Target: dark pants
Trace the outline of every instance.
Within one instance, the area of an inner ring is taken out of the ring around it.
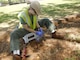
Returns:
[[[30,33],[30,32],[24,29],[16,29],[11,33],[10,38],[10,49],[11,51],[16,50],[20,50],[20,38],[24,37],[26,34]],[[43,19],[38,22],[41,27],[45,26],[48,30],[49,28],[51,32],[53,30],[55,29],[54,23],[53,25],[52,22],[48,19]]]

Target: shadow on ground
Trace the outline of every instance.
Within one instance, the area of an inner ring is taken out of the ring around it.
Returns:
[[[42,5],[42,9],[43,13],[44,14],[54,17],[59,16],[63,17],[67,15],[67,14],[70,15],[68,14],[73,14],[75,12],[80,13],[80,2],[77,2],[73,3],[69,3],[61,4],[55,5],[57,4],[49,3],[49,4],[45,6],[46,5]]]
[[[17,16],[17,14],[6,14],[2,12],[0,12],[0,23],[7,21],[9,21],[13,19],[18,19]]]

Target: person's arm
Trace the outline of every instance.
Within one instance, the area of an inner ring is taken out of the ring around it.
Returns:
[[[40,28],[40,26],[38,22],[37,23],[37,28]]]
[[[35,33],[36,31],[30,28],[27,24],[23,24],[23,28],[29,31],[30,32],[31,32]]]
[[[39,23],[37,21],[37,28],[43,28],[41,29],[45,31],[47,29],[44,25],[44,27],[40,27]]]
[[[35,34],[36,31],[30,28],[25,21],[21,18],[20,17],[20,21],[23,26],[23,28],[29,31],[30,32],[34,32]]]

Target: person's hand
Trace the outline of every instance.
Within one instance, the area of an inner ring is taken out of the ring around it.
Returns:
[[[40,31],[43,36],[44,34],[44,32],[41,27],[40,29],[39,27],[38,31]]]
[[[36,35],[40,36],[41,37],[43,35],[42,32],[38,31],[36,31]]]
[[[38,31],[36,31],[36,41],[39,42],[43,35],[42,32]]]
[[[37,36],[36,40],[38,43],[44,34],[43,30],[40,28],[39,28],[37,32],[36,30],[36,34]]]

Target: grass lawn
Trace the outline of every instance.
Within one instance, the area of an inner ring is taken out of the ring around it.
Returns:
[[[80,6],[79,8],[80,4],[79,0],[75,0],[77,1],[73,0],[69,1],[70,0],[49,0],[51,1],[47,0],[40,0],[41,5],[42,9],[43,14],[42,12],[42,14],[45,16],[52,16],[50,17],[62,16],[62,17],[68,14],[73,14],[73,12],[78,12],[79,14],[80,10]],[[0,23],[4,22],[5,21],[14,20],[12,19],[17,19],[17,15],[19,11],[20,11],[25,7],[28,5],[25,3],[24,4],[20,4],[12,5],[9,6],[9,5],[1,7],[0,8]]]
[[[18,4],[9,6],[9,5],[1,7],[0,8],[0,22],[9,21],[7,20],[17,19],[17,15],[19,11],[20,11],[25,7],[27,6],[26,3],[24,4]]]

